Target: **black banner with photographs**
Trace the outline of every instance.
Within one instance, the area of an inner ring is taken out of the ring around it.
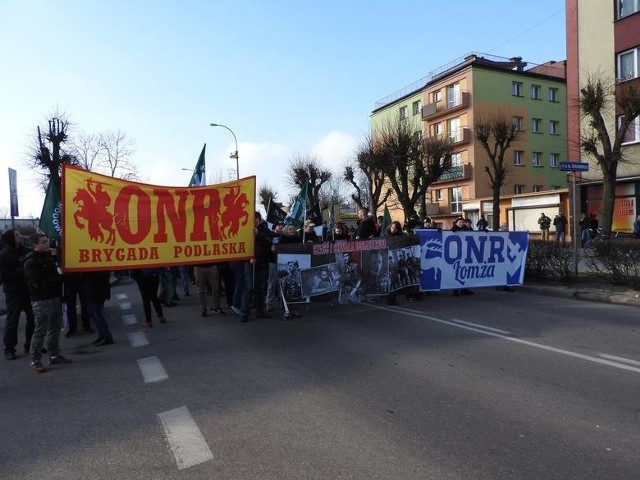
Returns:
[[[420,248],[418,236],[398,236],[352,241],[341,241],[321,243],[281,244],[276,245],[278,275],[286,301],[290,303],[302,303],[320,301],[334,301],[340,304],[356,303],[369,300],[392,293],[409,293],[418,289],[420,272]]]

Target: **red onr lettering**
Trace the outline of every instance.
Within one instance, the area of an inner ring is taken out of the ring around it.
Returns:
[[[194,223],[190,238],[191,241],[220,240],[220,228],[219,224],[220,214],[220,199],[218,189],[199,189],[192,191],[193,197],[193,219]],[[205,229],[205,220],[208,224],[209,237],[208,239]]]
[[[166,226],[167,216],[171,225],[174,237],[177,242],[184,242],[186,235],[187,216],[186,211],[186,203],[189,192],[185,190],[178,190],[174,192],[178,199],[177,209],[174,201],[174,197],[168,189],[162,189],[158,188],[153,190],[158,200],[156,211],[157,230],[154,236],[154,243],[166,243],[167,239]]]
[[[151,198],[140,187],[133,185],[128,185],[121,189],[116,198],[114,205],[114,211],[115,225],[119,235],[122,240],[129,244],[139,244],[147,237],[151,229],[152,220],[151,211]],[[132,200],[135,201],[136,220],[135,223],[138,229],[135,233],[132,230],[130,215],[130,211]]]

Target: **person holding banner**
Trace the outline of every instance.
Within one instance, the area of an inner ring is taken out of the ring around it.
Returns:
[[[137,284],[142,299],[145,321],[142,327],[149,328],[153,327],[151,312],[151,306],[153,306],[160,322],[165,323],[166,321],[163,315],[163,310],[158,295],[158,291],[160,280],[160,273],[158,268],[143,268],[132,271],[132,275]]]
[[[452,232],[461,231],[469,231],[471,230],[467,225],[464,218],[460,216],[455,219],[455,220],[453,225],[451,229]],[[475,293],[467,288],[461,289],[453,289],[453,296],[459,296],[460,294],[465,295],[472,295]]]

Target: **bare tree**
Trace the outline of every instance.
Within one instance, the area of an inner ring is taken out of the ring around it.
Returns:
[[[479,141],[488,157],[488,164],[485,168],[489,178],[489,184],[492,191],[493,213],[493,222],[492,229],[498,232],[500,224],[500,198],[501,188],[505,185],[509,167],[505,162],[505,155],[511,144],[519,137],[520,131],[517,125],[505,114],[496,114],[485,117],[477,117],[474,126],[474,137]]]
[[[116,177],[128,180],[136,180],[140,178],[137,166],[131,161],[135,148],[135,143],[132,139],[128,138],[125,132],[118,130],[117,131],[104,133],[99,135],[99,144],[101,152],[101,163],[107,170],[112,177]]]
[[[319,193],[323,185],[330,180],[332,176],[332,171],[323,169],[318,158],[309,154],[296,154],[291,160],[288,168],[290,176],[289,181],[292,186],[302,188],[305,182],[309,182],[308,198],[310,207],[319,202]]]
[[[623,83],[618,85],[599,74],[589,76],[584,87],[580,88],[579,104],[581,115],[587,122],[588,126],[581,135],[580,142],[581,147],[584,152],[595,159],[603,174],[603,193],[602,216],[600,224],[605,234],[610,236],[613,218],[618,165],[625,161],[622,146],[629,128],[640,114],[640,90],[638,80]],[[607,126],[607,119],[616,118],[617,126],[611,134]]]
[[[258,193],[258,200],[259,204],[263,206],[266,212],[268,213],[268,207],[270,202],[275,202],[277,194],[275,190],[269,185],[264,184],[259,187]],[[282,205],[278,204],[279,208]]]
[[[0,207],[0,219],[6,219],[10,218],[10,212],[9,208],[5,207]]]
[[[379,150],[375,146],[370,136],[367,136],[358,148],[356,155],[356,166],[347,165],[344,169],[343,176],[344,181],[348,183],[354,187],[355,191],[351,196],[359,208],[368,207],[374,214],[380,207],[386,203],[393,191],[388,185],[384,171],[381,167],[381,162],[384,162],[384,157]],[[361,172],[366,183],[364,186],[358,181],[357,171]]]
[[[332,176],[330,180],[326,182],[322,189],[319,193],[319,201],[321,209],[328,208],[331,204],[335,205],[339,205],[343,202],[342,185],[342,181],[338,178]]]
[[[68,163],[73,164],[75,160],[72,156],[65,154],[64,149],[64,145],[68,138],[69,121],[65,119],[65,114],[56,114],[47,121],[48,125],[43,130],[37,125],[37,136],[27,159],[27,163],[36,173],[40,175],[38,182],[44,192],[46,190],[50,180],[60,186],[60,170],[62,163]]]
[[[374,147],[375,155],[378,160],[377,164],[391,184],[393,191],[404,211],[405,218],[417,215],[415,207],[425,197],[425,193],[429,186],[443,174],[451,168],[452,156],[454,149],[451,139],[447,136],[437,137],[429,137],[424,140],[414,131],[411,124],[398,116],[396,120],[387,124],[374,138]]]
[[[100,167],[100,157],[101,151],[99,137],[93,134],[86,134],[81,132],[73,138],[69,145],[68,149],[69,155],[75,157],[77,164],[85,170],[94,171]]]

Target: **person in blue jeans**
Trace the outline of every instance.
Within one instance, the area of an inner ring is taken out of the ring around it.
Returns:
[[[91,317],[99,336],[91,343],[96,346],[103,346],[113,344],[113,338],[110,332],[109,326],[104,314],[104,304],[107,299],[110,299],[110,285],[109,281],[110,273],[107,271],[93,271],[86,273],[85,277],[88,293],[88,305]]]
[[[234,289],[233,304],[230,309],[235,313],[241,316],[241,322],[247,322],[250,312],[253,289],[253,259],[250,261],[241,261],[231,262],[231,266],[234,276]]]

